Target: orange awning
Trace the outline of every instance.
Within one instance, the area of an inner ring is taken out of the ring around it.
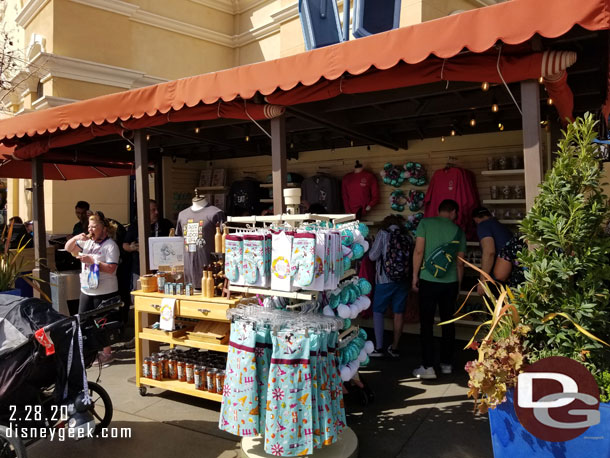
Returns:
[[[38,145],[22,156],[19,149],[16,154],[21,157],[32,157],[43,153],[51,147],[76,143],[106,132],[104,128],[96,132],[94,125],[115,129],[144,127],[162,122],[171,122],[175,115],[182,120],[210,119],[207,106],[213,105],[216,117],[240,117],[231,111],[257,119],[266,118],[266,105],[258,106],[258,116],[252,116],[236,98],[250,99],[258,92],[264,95],[279,94],[278,90],[289,91],[298,86],[324,91],[315,83],[338,80],[343,74],[360,75],[372,69],[383,70],[399,67],[400,63],[423,65],[427,60],[440,62],[442,72],[451,70],[443,60],[455,57],[464,50],[480,53],[487,51],[498,41],[511,45],[523,43],[537,33],[548,38],[561,36],[577,25],[589,30],[608,30],[610,26],[610,0],[514,0],[493,6],[477,9],[412,26],[284,58],[178,80],[134,90],[113,94],[54,108],[31,113],[0,121],[0,143],[24,145],[18,139],[48,134],[72,129],[76,135],[56,143],[50,139],[57,135],[38,138]],[[479,81],[476,67],[472,72],[472,81]],[[197,118],[201,110],[207,113],[203,118]],[[527,72],[522,79],[534,77]],[[230,113],[221,114],[226,107]]]

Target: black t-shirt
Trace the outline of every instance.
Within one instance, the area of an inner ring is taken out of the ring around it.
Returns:
[[[170,221],[164,218],[160,218],[156,223],[152,223],[150,237],[164,237],[168,236],[170,231],[174,226]],[[125,236],[123,243],[130,243],[134,242],[139,243],[137,220],[134,220],[130,225]],[[139,260],[139,251],[131,252],[131,272],[139,275],[140,271]]]

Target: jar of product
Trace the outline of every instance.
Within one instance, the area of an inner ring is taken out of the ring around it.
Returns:
[[[186,381],[186,374],[185,361],[182,359],[178,359],[177,364],[177,377],[179,381]]]
[[[142,364],[142,377],[147,378],[151,378],[151,358],[149,357],[145,357]]]
[[[183,293],[183,284],[181,283],[176,283],[176,295],[182,295]]]
[[[205,364],[201,364],[200,366],[201,378],[201,386],[200,390],[205,391],[207,391],[207,373],[208,369]]]
[[[188,360],[185,365],[186,375],[186,382],[192,384],[194,383],[194,365],[192,361],[193,360]]]
[[[157,289],[158,293],[164,293],[165,291],[165,273],[163,272],[159,272],[156,274],[157,278]]]
[[[165,380],[170,378],[169,373],[169,356],[165,354],[161,354],[160,360],[162,364],[162,376]]]
[[[216,391],[218,394],[222,394],[223,392],[224,383],[225,379],[225,371],[223,370],[218,370],[215,375]]]
[[[171,379],[175,380],[178,378],[177,375],[177,361],[175,355],[171,354],[168,358],[168,378]]]
[[[185,287],[185,295],[190,296],[194,295],[193,294],[193,288],[191,283],[187,283]]]
[[[154,380],[158,380],[159,378],[159,367],[157,363],[158,361],[156,357],[155,358],[151,358],[151,367],[150,378]]]
[[[202,380],[201,373],[202,367],[199,365],[195,365],[194,368],[194,381],[195,389],[198,390],[202,390]]]
[[[216,393],[216,383],[215,379],[216,375],[216,369],[209,369],[209,367],[206,373],[207,389],[210,393]]]
[[[157,376],[156,380],[160,381],[163,380],[163,371],[164,365],[163,360],[160,356],[157,360],[156,364],[157,366]]]

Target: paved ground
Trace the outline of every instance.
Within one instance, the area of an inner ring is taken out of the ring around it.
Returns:
[[[357,392],[346,397],[349,425],[359,437],[360,457],[409,458],[414,457],[489,458],[493,457],[487,417],[473,416],[473,402],[466,398],[466,376],[461,367],[474,353],[459,352],[457,369],[453,375],[442,377],[435,381],[421,382],[412,377],[411,371],[417,364],[419,352],[417,336],[406,335],[401,344],[403,357],[399,360],[375,360],[361,375],[375,393],[375,401],[363,406]],[[28,448],[29,458],[117,458],[130,457],[143,458],[202,457],[227,458],[238,457],[239,438],[219,431],[217,427],[219,404],[175,393],[150,388],[148,396],[141,397],[134,383],[134,350],[116,351],[118,362],[102,371],[100,382],[111,395],[115,411],[112,426],[116,428],[131,428],[131,439],[90,439],[77,442],[41,441]],[[95,381],[99,371],[91,369],[88,377]]]

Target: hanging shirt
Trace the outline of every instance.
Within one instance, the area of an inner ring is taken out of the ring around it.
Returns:
[[[301,186],[302,192],[302,199],[311,205],[317,203],[322,205],[328,213],[335,214],[342,213],[341,192],[340,186],[337,179],[328,175],[323,174],[319,174],[304,180]]]
[[[424,200],[425,207],[424,218],[438,216],[438,207],[443,200],[447,199],[451,199],[458,203],[459,207],[456,223],[466,234],[467,238],[471,240],[476,240],[476,230],[474,222],[472,218],[472,211],[479,206],[479,197],[474,176],[470,171],[457,167],[448,167],[437,170],[433,175]]]
[[[231,216],[241,216],[245,214],[250,215],[256,215],[260,213],[261,203],[260,205],[261,192],[260,183],[253,179],[243,179],[245,180],[236,181],[231,185],[229,197],[229,206],[228,211]]]
[[[203,267],[211,263],[210,253],[214,250],[214,238],[216,231],[216,225],[225,222],[225,214],[215,206],[209,205],[202,209],[195,211],[190,207],[184,210],[179,213],[176,228],[176,235],[184,237],[184,264],[185,282],[193,284],[194,288],[201,289],[201,282]]]
[[[344,207],[346,213],[352,213],[361,217],[365,215],[367,206],[372,207],[379,202],[379,192],[377,180],[375,175],[363,169],[360,173],[353,172],[344,176],[342,180],[342,194]]]

